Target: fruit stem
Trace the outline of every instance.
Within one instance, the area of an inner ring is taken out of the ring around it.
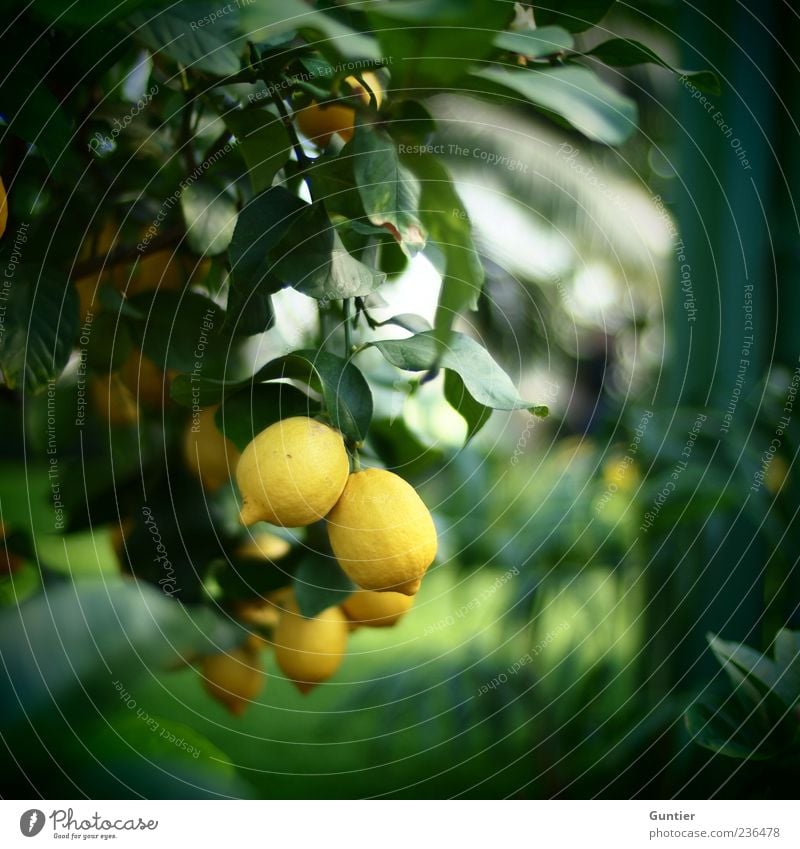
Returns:
[[[273,92],[271,98],[279,113],[283,124],[287,132],[292,147],[299,166],[301,170],[305,169],[310,162],[303,149],[300,141],[282,98],[277,93]]]

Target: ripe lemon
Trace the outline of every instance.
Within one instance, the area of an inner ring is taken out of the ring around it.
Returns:
[[[315,420],[304,417],[291,417],[270,426],[255,437],[244,450],[236,471],[237,481],[243,500],[240,516],[241,523],[248,526],[260,520],[287,527],[295,527],[309,525],[325,516],[342,493],[349,473],[349,461],[342,436],[339,432]]]
[[[291,544],[283,538],[268,532],[260,532],[254,534],[237,548],[234,553],[238,557],[254,559],[264,559],[270,561],[276,561],[287,555],[291,550]]]
[[[6,190],[1,177],[0,179],[0,238],[4,233],[7,225],[8,213],[8,204]]]
[[[211,407],[200,412],[196,419],[191,419],[187,424],[183,442],[184,456],[187,466],[200,481],[206,491],[213,492],[222,487],[230,478],[239,458],[239,453],[235,445],[220,432],[214,419],[216,407]]]
[[[260,692],[264,683],[265,676],[257,653],[246,648],[236,648],[230,652],[211,655],[205,658],[202,663],[203,684],[210,695],[220,702],[234,715],[241,715],[248,705]]]
[[[355,624],[370,627],[386,627],[393,626],[413,605],[414,597],[396,592],[376,592],[365,590],[358,590],[343,602],[341,607],[350,620]]]
[[[112,426],[123,426],[135,424],[138,420],[138,408],[135,398],[116,373],[111,373],[107,375],[91,377],[89,389],[95,411]]]
[[[338,606],[329,607],[312,618],[306,618],[301,615],[294,599],[290,598],[286,601],[273,637],[276,662],[287,678],[291,679],[302,693],[308,693],[315,685],[328,679],[337,671],[342,662],[346,648],[349,627],[347,617]]]
[[[298,127],[304,135],[320,147],[326,147],[334,134],[338,133],[346,143],[352,138],[354,132],[355,116],[355,108],[336,104],[321,106],[313,100],[310,105],[297,111],[295,116]],[[370,71],[361,76],[374,94],[377,105],[379,108],[383,99],[383,89],[376,75]],[[353,76],[347,77],[345,81],[354,92],[353,97],[359,97],[363,102],[368,104],[370,100],[368,90]]]
[[[423,575],[435,557],[437,546],[436,532],[430,513],[413,488],[404,480],[392,472],[378,469],[368,469],[351,475],[343,493],[328,517],[328,533],[332,548],[343,570],[360,588],[378,591],[391,590],[409,595],[415,594],[419,588]]]

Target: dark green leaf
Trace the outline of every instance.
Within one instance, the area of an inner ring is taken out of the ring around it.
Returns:
[[[239,288],[231,283],[229,287],[226,305],[226,313],[225,330],[236,336],[249,336],[263,333],[272,326],[274,319],[274,314],[269,286],[263,286],[248,293],[242,292]]]
[[[332,424],[354,441],[359,442],[365,438],[372,414],[372,399],[368,384],[359,370],[350,362],[330,353],[304,349],[269,362],[248,380],[227,382],[222,380],[205,378],[192,379],[190,375],[179,375],[171,384],[171,395],[176,402],[189,407],[194,403],[206,406],[220,403],[227,397],[248,388],[251,383],[288,379],[299,380],[323,396],[327,414]]]
[[[130,353],[132,348],[131,338],[126,325],[119,322],[117,316],[108,312],[101,312],[93,317],[89,339],[89,344],[85,346],[87,368],[99,374],[107,374],[120,368]]]
[[[223,191],[204,181],[198,181],[188,186],[182,193],[180,201],[187,232],[187,241],[192,250],[199,255],[211,256],[221,253],[227,249],[230,243],[237,220],[237,208],[233,200]]]
[[[26,9],[37,17],[58,27],[84,27],[99,24],[106,24],[123,18],[142,8],[167,5],[164,0],[119,0],[111,5],[105,0],[83,0],[67,4],[60,0],[33,0]]]
[[[588,29],[602,19],[613,5],[616,0],[562,0],[558,4],[548,3],[541,7],[537,5],[534,10],[537,26],[558,25],[572,32],[581,32]]]
[[[162,291],[139,294],[129,299],[129,304],[140,312],[141,318],[128,320],[128,326],[138,348],[163,371],[170,367],[189,373],[199,367],[206,374],[220,373],[228,356],[228,338],[220,333],[225,321],[225,312],[210,299],[193,292]]]
[[[62,584],[28,600],[19,607],[0,611],[0,645],[14,647],[14,652],[4,652],[4,662],[0,669],[0,700],[5,706],[18,705],[15,717],[4,716],[4,724],[25,723],[31,717],[69,708],[72,699],[82,699],[88,694],[96,702],[116,702],[119,697],[112,684],[114,674],[130,681],[154,667],[166,668],[183,662],[185,658],[232,646],[241,638],[240,631],[207,609],[194,609],[170,599],[148,584],[107,580],[102,583]]]
[[[720,85],[718,77],[712,71],[683,71],[676,69],[660,57],[651,49],[645,45],[633,40],[621,38],[615,38],[601,43],[586,53],[611,66],[624,67],[641,64],[656,64],[686,79],[696,88],[712,94],[720,94]]]
[[[77,295],[65,276],[49,268],[41,269],[35,266],[18,266],[10,286],[6,291],[4,323],[0,335],[0,365],[7,385],[11,388],[23,387],[31,393],[43,389],[49,380],[57,378],[66,364],[79,332]]]
[[[7,131],[35,146],[50,167],[55,178],[76,181],[80,178],[81,167],[79,159],[73,149],[73,133],[69,121],[56,98],[45,85],[42,79],[22,69],[16,69],[5,75],[0,86],[0,110],[7,125]]]
[[[534,30],[512,31],[504,31],[497,34],[494,40],[494,45],[501,50],[519,54],[534,59],[546,57],[574,47],[574,41],[569,32],[558,26],[538,27]]]
[[[421,182],[420,215],[428,233],[429,245],[435,246],[444,254],[445,262],[441,291],[435,319],[435,333],[441,348],[445,345],[456,315],[465,308],[476,309],[484,278],[484,271],[473,242],[469,218],[445,167],[433,156],[408,156],[404,160]]]
[[[311,204],[294,220],[292,228],[269,255],[276,261],[273,270],[276,277],[307,295],[320,300],[343,299],[370,294],[384,282],[385,275],[356,260],[346,249],[321,203]]]
[[[477,402],[467,390],[461,377],[455,372],[448,369],[445,374],[445,381],[444,392],[446,400],[463,417],[467,424],[467,433],[466,442],[470,441],[480,430],[491,416],[492,409]]]
[[[392,57],[392,83],[399,88],[430,87],[441,90],[456,82],[465,72],[471,62],[488,58],[493,48],[491,34],[503,29],[511,17],[512,9],[508,4],[483,0],[397,0],[391,3],[372,4],[367,9],[367,14],[382,48],[384,56]]]
[[[386,121],[388,130],[394,139],[401,143],[408,144],[425,144],[436,129],[436,125],[429,111],[419,101],[409,100],[395,100],[386,109]]]
[[[520,398],[511,380],[480,344],[461,333],[451,333],[447,346],[440,354],[434,332],[426,332],[401,340],[390,340],[373,343],[391,364],[404,370],[427,371],[439,367],[447,369],[450,374],[446,375],[445,394],[447,399],[468,422],[468,440],[482,427],[492,409],[509,410],[529,409],[539,415],[546,414],[546,410]]]
[[[757,760],[762,760],[768,757],[770,753],[757,751],[762,738],[756,733],[752,733],[747,723],[747,716],[736,703],[728,702],[724,709],[719,703],[697,702],[690,707],[686,715],[686,727],[696,743],[715,752],[739,759],[751,758]]]
[[[216,415],[216,422],[225,435],[232,440],[239,450],[243,450],[255,436],[267,427],[283,419],[295,416],[315,417],[320,411],[320,405],[296,388],[287,383],[253,383],[249,388],[226,397]]]
[[[261,110],[248,110],[228,111],[224,116],[225,125],[236,137],[238,145],[242,153],[254,191],[259,192],[269,189],[276,174],[289,158],[289,141],[286,130],[278,116],[267,109]]]
[[[240,67],[239,55],[244,44],[244,39],[239,28],[239,11],[237,7],[224,12],[221,6],[214,2],[194,2],[187,4],[173,4],[170,8],[155,14],[145,12],[133,14],[127,21],[137,37],[156,53],[163,53],[175,62],[195,71],[203,71],[220,77],[236,73]]]
[[[299,564],[293,579],[293,587],[299,610],[304,617],[312,618],[329,607],[341,604],[356,588],[340,567],[333,556],[327,557],[321,554],[308,554]]]
[[[418,217],[420,191],[419,186],[411,173],[401,166],[393,140],[385,134],[373,128],[358,125],[349,150],[354,158],[353,169],[364,208],[372,224],[387,229],[398,242],[408,256],[413,256],[425,246],[425,235]]]
[[[473,78],[487,84],[487,90],[508,90],[527,99],[536,106],[560,116],[591,140],[617,146],[628,139],[636,128],[637,108],[634,101],[621,94],[599,78],[592,70],[575,64],[570,64],[558,67],[540,68],[488,68],[471,73]]]

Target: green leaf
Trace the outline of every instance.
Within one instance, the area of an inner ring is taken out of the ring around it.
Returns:
[[[61,0],[31,0],[26,9],[38,18],[58,27],[84,27],[99,24],[105,25],[123,18],[142,8],[166,5],[164,0],[118,0],[113,5],[104,0],[82,0],[67,5]]]
[[[233,200],[223,191],[204,181],[198,181],[187,187],[181,196],[180,201],[187,231],[187,241],[192,250],[199,255],[211,256],[221,253],[227,249],[231,241],[237,219],[237,208]]]
[[[712,94],[720,94],[721,90],[718,77],[712,71],[684,71],[676,69],[655,53],[652,49],[637,41],[621,38],[615,38],[601,43],[584,54],[595,57],[609,66],[624,67],[641,64],[656,64],[686,79],[696,88]]]
[[[287,383],[253,383],[249,388],[226,397],[216,415],[217,424],[225,435],[232,440],[239,450],[243,450],[255,436],[267,427],[283,419],[295,416],[314,417],[320,412],[320,405],[296,388]]]
[[[42,79],[22,69],[13,69],[3,77],[0,87],[0,110],[7,125],[7,131],[33,145],[41,154],[51,169],[53,176],[59,179],[78,181],[82,170],[80,161],[73,149],[73,134],[71,125],[58,100],[45,85]]]
[[[274,314],[270,292],[256,289],[249,293],[245,293],[231,283],[228,290],[228,296],[226,304],[226,317],[224,329],[236,336],[250,336],[262,333],[271,327],[274,321]]]
[[[542,58],[573,48],[575,42],[569,32],[558,26],[538,27],[534,30],[512,31],[504,31],[497,34],[494,40],[494,46],[502,50],[523,55],[532,59]]]
[[[282,282],[274,275],[269,253],[280,241],[283,236],[296,222],[299,216],[308,205],[283,187],[277,186],[268,189],[254,198],[239,214],[229,248],[229,258],[231,269],[231,285],[245,296],[256,290],[266,293],[276,292],[283,286]]]
[[[77,296],[74,289],[65,276],[52,269],[20,265],[17,269],[10,286],[6,291],[4,322],[0,334],[0,366],[7,386],[12,389],[21,387],[30,392],[36,392],[44,388],[48,381],[58,377],[66,365],[79,331]]]
[[[540,68],[488,68],[472,72],[471,77],[487,85],[489,91],[508,90],[525,98],[538,107],[560,116],[589,139],[611,145],[618,145],[627,140],[636,128],[637,110],[635,102],[617,91],[602,80],[590,69],[574,64],[558,67]]]
[[[358,124],[349,150],[353,157],[353,168],[363,206],[372,225],[387,229],[399,243],[407,256],[412,257],[425,246],[425,237],[417,212],[419,206],[420,188],[412,174],[400,164],[395,144],[389,136],[373,128]]]
[[[251,379],[239,381],[227,381],[210,378],[193,378],[187,374],[177,376],[171,386],[171,396],[178,403],[188,407],[195,403],[206,406],[223,402],[227,397],[248,387],[252,383],[289,379],[302,381],[323,396],[327,415],[333,425],[354,441],[359,442],[365,438],[372,415],[372,397],[367,383],[360,371],[350,362],[330,353],[311,350],[301,350],[274,360],[262,367]]]
[[[466,442],[470,441],[480,430],[490,418],[492,412],[491,408],[477,402],[467,390],[461,377],[455,371],[447,370],[445,376],[444,395],[449,404],[463,417],[467,424],[467,433]]]
[[[406,144],[425,144],[436,129],[436,124],[429,111],[417,100],[393,100],[386,108],[387,129],[396,141]]]
[[[235,136],[248,170],[248,174],[255,193],[269,189],[277,172],[281,169],[289,157],[289,142],[286,130],[278,115],[266,109],[261,110],[248,110],[228,111],[223,115],[226,126]]]
[[[225,312],[210,299],[193,292],[162,291],[141,293],[129,299],[128,304],[138,311],[139,318],[128,317],[127,323],[134,341],[139,349],[163,371],[169,367],[190,373],[198,367],[205,373],[220,373],[228,356],[228,337],[219,333],[225,322]]]
[[[757,732],[752,732],[748,723],[748,716],[736,702],[731,700],[724,707],[719,703],[711,703],[707,700],[692,705],[687,712],[686,719],[687,730],[697,744],[716,752],[733,758],[763,760],[769,757],[769,752],[758,752],[762,737]]]
[[[234,7],[226,10],[216,2],[193,2],[186,4],[173,4],[169,9],[153,14],[146,12],[137,13],[129,18],[128,22],[136,37],[156,53],[163,53],[175,62],[195,71],[204,71],[212,75],[225,76],[236,73],[240,68],[239,54],[245,43],[239,25],[239,9]]]
[[[101,312],[93,317],[91,328],[90,344],[86,346],[86,365],[88,369],[99,374],[107,374],[120,368],[132,350],[131,338],[126,325],[120,322],[117,316],[109,312]]]
[[[536,22],[541,27],[552,25],[558,25],[572,32],[581,32],[588,29],[602,19],[614,4],[615,0],[562,0],[557,4],[547,4],[541,7],[537,5],[534,10]]]
[[[509,410],[529,409],[538,415],[546,414],[546,408],[538,407],[522,399],[508,376],[481,345],[466,335],[455,332],[450,335],[447,346],[440,354],[435,332],[426,332],[401,340],[389,340],[372,343],[392,365],[405,370],[426,371],[440,367],[448,370],[445,381],[445,397],[467,421],[469,440],[485,423],[492,409]]]
[[[503,30],[513,12],[508,4],[483,0],[395,0],[395,2],[370,4],[366,10],[371,26],[381,44],[383,55],[392,58],[392,84],[400,89],[433,87],[438,90],[448,87],[462,77],[470,63],[489,57],[493,49],[492,33]]]
[[[770,690],[775,688],[779,674],[776,664],[764,655],[745,645],[721,640],[717,636],[709,634],[708,638],[709,644],[717,659],[736,686],[740,685],[749,675],[760,681],[764,689]]]
[[[113,702],[119,699],[108,677],[119,674],[128,682],[156,667],[165,669],[184,662],[186,658],[233,646],[241,639],[241,631],[206,608],[196,609],[175,602],[147,584],[106,578],[102,583],[59,584],[24,602],[19,608],[0,610],[0,645],[15,649],[5,653],[0,671],[0,700],[8,709],[16,705],[16,711],[3,717],[5,727],[48,714],[57,709],[66,711],[90,698],[94,705]]]
[[[333,556],[327,557],[321,554],[309,554],[300,561],[292,582],[296,599],[301,615],[308,618],[314,617],[329,607],[337,605],[344,601],[357,588],[342,570]]]
[[[434,330],[441,349],[446,344],[455,316],[465,308],[476,309],[484,278],[484,271],[473,242],[469,218],[447,170],[434,156],[406,156],[404,160],[421,182],[421,195],[419,205],[422,222],[428,233],[428,245],[437,247],[443,254],[445,259],[441,292],[434,323]]]
[[[319,300],[343,299],[370,294],[385,281],[385,275],[356,260],[346,249],[321,203],[306,206],[300,215],[295,218],[292,228],[270,254],[275,260],[273,271],[275,276],[307,295]]]

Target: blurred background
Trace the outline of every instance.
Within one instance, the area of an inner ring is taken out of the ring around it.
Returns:
[[[106,515],[77,518],[82,505],[69,503],[69,534],[53,533],[47,424],[72,386],[24,400],[0,391],[0,504],[4,528],[33,531],[35,550],[13,554],[0,584],[1,604],[29,603],[27,618],[1,619],[2,657],[23,683],[4,695],[2,795],[318,798],[385,797],[781,797],[796,792],[800,682],[796,638],[785,632],[789,662],[781,702],[754,658],[772,657],[777,633],[800,630],[798,548],[800,410],[794,408],[799,362],[797,156],[800,20],[788,2],[691,3],[649,0],[632,9],[620,2],[584,40],[624,35],[651,46],[677,68],[711,68],[721,80],[721,94],[707,95],[654,64],[598,72],[639,104],[641,130],[618,149],[597,146],[527,110],[438,94],[427,103],[475,231],[488,277],[479,311],[462,317],[457,328],[481,339],[527,397],[549,405],[550,417],[498,413],[464,449],[465,424],[444,402],[437,382],[412,387],[368,351],[358,361],[381,384],[372,439],[421,493],[437,524],[441,550],[410,613],[395,628],[354,631],[341,672],[304,698],[265,658],[268,685],[240,718],[209,698],[194,668],[160,669],[157,646],[130,638],[139,621],[119,588],[120,517],[142,453],[162,443],[139,429],[108,449],[100,428],[80,434],[68,450],[90,489],[94,465],[118,464]],[[437,292],[437,270],[420,256],[388,286],[375,317],[413,311],[432,318]],[[154,483],[149,502],[184,550],[208,546],[210,510],[225,529],[235,527],[235,496],[225,493],[211,509],[196,492],[198,528],[168,527],[169,496]],[[320,329],[299,295],[277,298],[278,329],[259,347],[259,358],[314,338]],[[63,687],[54,700],[24,668],[42,663]],[[182,639],[187,627],[165,615],[164,633]],[[731,680],[748,684],[750,702],[732,694]],[[166,751],[155,742],[170,735],[181,742]],[[733,663],[732,643],[753,650]]]

